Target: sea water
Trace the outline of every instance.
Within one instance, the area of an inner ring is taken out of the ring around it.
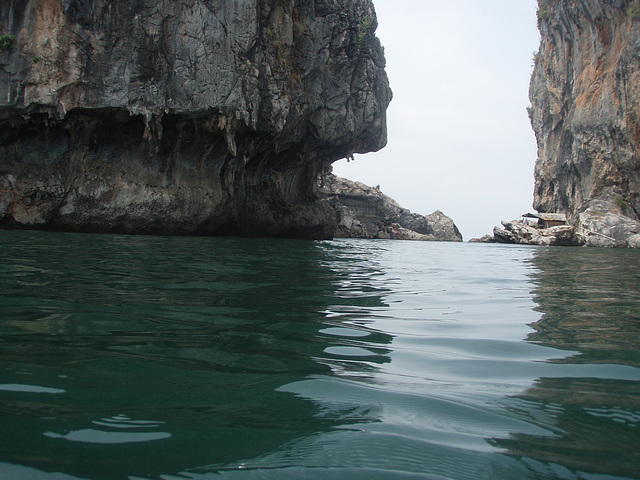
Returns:
[[[0,231],[0,480],[39,480],[390,479],[587,479],[640,478],[640,255],[639,251],[365,240],[315,241],[98,235]]]

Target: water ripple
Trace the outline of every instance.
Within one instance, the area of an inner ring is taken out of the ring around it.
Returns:
[[[640,256],[636,252],[351,240],[312,242],[280,240],[141,237],[0,232],[0,414],[3,418],[0,476],[4,478],[127,480],[139,479],[290,478],[558,479],[637,478],[640,407],[640,362],[638,336],[640,312]]]

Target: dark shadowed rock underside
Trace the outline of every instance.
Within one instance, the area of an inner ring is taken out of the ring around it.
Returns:
[[[263,235],[311,237],[330,237],[336,222],[335,210],[317,199],[317,177],[334,160],[381,149],[386,143],[386,109],[391,98],[382,48],[374,33],[377,23],[371,0],[10,0],[0,2],[0,35],[11,35],[12,48],[0,52],[0,227],[117,232]]]

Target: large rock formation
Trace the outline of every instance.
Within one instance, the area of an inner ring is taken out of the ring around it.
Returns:
[[[585,244],[601,246],[637,246],[640,223],[640,0],[539,0],[538,18],[541,35],[541,49],[534,55],[535,67],[530,88],[531,118],[538,144],[538,158],[535,170],[535,189],[534,208],[541,212],[565,212]]]
[[[0,8],[0,94],[0,227],[128,232],[267,235],[325,237],[331,234],[336,212],[317,199],[317,176],[334,160],[383,148],[386,142],[386,109],[391,98],[381,46],[374,33],[377,24],[372,0],[38,0],[2,0]]]
[[[329,205],[337,211],[338,223],[334,236],[341,238],[365,238],[432,241],[445,241],[462,242],[462,236],[451,218],[438,211],[425,216],[410,211],[398,205],[396,201],[381,192],[379,187],[371,187],[364,184],[339,177],[329,173],[322,178],[320,193]]]

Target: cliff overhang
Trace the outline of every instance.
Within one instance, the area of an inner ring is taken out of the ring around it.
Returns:
[[[0,33],[14,38],[11,47],[0,54],[0,226],[7,228],[40,228],[105,232],[262,235],[318,238],[332,236],[336,213],[317,198],[317,178],[332,161],[382,148],[386,142],[386,109],[391,99],[382,48],[375,34],[375,12],[370,0],[322,2],[307,0],[197,0],[148,2],[123,0],[9,0],[0,4]]]

